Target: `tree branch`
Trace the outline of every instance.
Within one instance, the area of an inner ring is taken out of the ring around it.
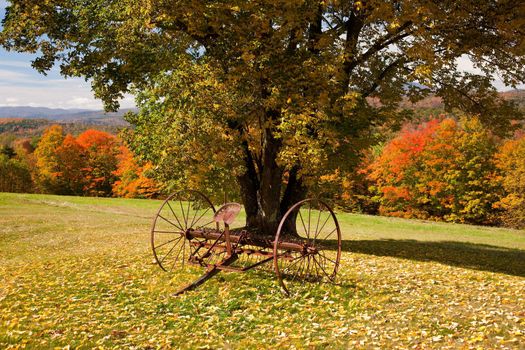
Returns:
[[[463,90],[454,85],[450,84],[447,83],[432,76],[432,80],[437,83],[448,88],[450,88],[455,91],[460,95],[467,99],[468,100],[477,108],[483,108],[479,101],[476,100],[466,92]],[[465,107],[467,107],[468,106],[464,103],[458,102]]]
[[[163,30],[179,31],[184,33],[207,48],[208,45],[219,37],[219,34],[215,32],[211,26],[206,27],[206,35],[198,35],[189,31],[188,25],[180,20],[176,20],[168,23],[162,21],[152,20],[150,23]]]
[[[345,56],[343,66],[342,92],[346,93],[349,84],[351,72],[360,64],[364,62],[373,55],[385,48],[395,43],[412,34],[411,31],[403,32],[412,25],[413,21],[408,21],[396,29],[396,31],[385,35],[375,43],[363,54],[356,58],[357,45],[359,34],[364,24],[362,19],[355,18],[349,25],[347,32],[347,46],[345,50]]]
[[[387,77],[388,73],[389,74],[402,63],[406,62],[406,58],[405,57],[401,57],[396,60],[395,60],[386,67],[385,68],[377,77],[372,84],[367,90],[362,93],[363,98],[365,98],[369,96],[376,91],[376,90],[379,86],[382,80]]]
[[[360,56],[353,62],[352,69],[369,58],[376,53],[389,46],[397,42],[410,35],[412,35],[410,31],[403,33],[404,30],[408,28],[412,25],[412,21],[407,21],[402,25],[393,33],[387,34],[380,39],[369,48],[365,53]]]
[[[356,15],[353,10],[350,15],[349,19],[346,23],[346,38],[343,62],[341,84],[341,93],[342,95],[346,94],[348,87],[350,79],[350,75],[352,70],[352,59],[356,56],[357,52],[357,45],[359,36],[362,29],[364,25],[364,19],[360,16]]]
[[[321,51],[317,47],[322,31],[323,9],[323,5],[319,4],[313,21],[310,24],[308,32],[308,50],[313,53],[317,55]]]

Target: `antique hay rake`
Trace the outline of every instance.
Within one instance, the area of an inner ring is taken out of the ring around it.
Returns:
[[[266,265],[271,262],[275,273],[283,291],[287,294],[294,284],[306,282],[334,282],[339,267],[341,252],[341,233],[337,219],[333,211],[324,201],[316,199],[306,199],[298,202],[287,211],[274,234],[249,232],[244,228],[230,228],[241,209],[241,205],[237,203],[226,203],[217,210],[209,199],[199,191],[188,190],[174,193],[163,202],[154,218],[151,233],[151,244],[156,263],[165,271],[183,270],[187,268],[203,270],[203,275],[177,291],[176,295],[195,288],[221,271],[243,272]],[[181,274],[189,279],[191,275]]]

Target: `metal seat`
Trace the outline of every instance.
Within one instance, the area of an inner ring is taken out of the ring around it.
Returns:
[[[224,224],[229,225],[233,222],[240,211],[241,209],[241,204],[232,202],[231,203],[227,203],[222,206],[218,209],[214,215],[214,221],[220,223],[220,222],[224,222]]]

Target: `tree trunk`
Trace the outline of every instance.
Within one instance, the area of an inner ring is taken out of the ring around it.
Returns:
[[[277,163],[276,159],[283,143],[274,137],[270,129],[264,129],[262,153],[260,157],[260,161],[256,163],[249,149],[246,144],[245,151],[246,154],[245,159],[247,169],[246,173],[240,177],[241,192],[247,215],[246,226],[257,234],[261,234],[266,235],[276,231],[280,218],[280,202],[283,170]]]
[[[245,153],[244,161],[247,171],[238,178],[241,189],[241,194],[246,213],[246,226],[252,234],[267,235],[274,236],[277,231],[279,223],[284,215],[293,204],[305,198],[306,189],[298,175],[299,166],[294,166],[287,174],[287,181],[285,185],[283,168],[278,165],[276,160],[282,145],[281,141],[273,137],[270,131],[266,129],[265,142],[262,157],[258,166],[246,142],[243,146]],[[295,214],[285,224],[284,229],[285,235],[296,235],[295,224]]]
[[[284,192],[283,197],[281,201],[280,208],[281,217],[283,217],[286,213],[293,205],[302,200],[306,198],[307,190],[302,181],[298,176],[299,166],[295,165],[290,171],[288,175],[288,180],[286,189]],[[284,224],[283,229],[285,235],[293,236],[297,236],[296,224],[296,219],[298,211],[295,211],[290,214],[288,218]]]
[[[246,226],[251,228],[257,226],[258,201],[257,197],[257,193],[260,186],[260,181],[259,181],[255,166],[254,161],[246,141],[244,141],[243,146],[245,154],[244,159],[244,163],[246,167],[246,172],[242,175],[238,177],[238,179],[242,201],[244,205],[246,214]]]

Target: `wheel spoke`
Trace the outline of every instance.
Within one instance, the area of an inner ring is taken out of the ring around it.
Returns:
[[[304,256],[301,256],[300,262],[297,266],[297,268],[294,276],[298,277],[302,277],[301,276],[304,270],[305,265],[305,261],[306,261]]]
[[[315,257],[314,255],[313,257],[314,261],[328,278],[330,278],[328,274],[320,263],[320,261],[319,263]]]
[[[323,224],[319,230],[319,233],[323,232],[323,229],[330,218],[331,216],[329,211],[328,214],[328,215],[325,220]]]
[[[303,270],[303,268],[305,264],[305,259],[302,259],[300,260],[301,262],[299,266],[299,269],[296,275],[293,276],[291,281],[293,281],[299,276],[300,276]]]
[[[196,217],[198,212],[199,212],[199,208],[197,206],[197,208],[194,212],[194,214],[191,222],[189,227],[191,228],[193,227],[194,221]]]
[[[188,225],[189,219],[189,215],[190,207],[193,202],[191,199],[192,198],[189,198],[188,203],[186,215],[186,225]],[[186,229],[191,228],[191,226],[186,226]]]
[[[185,241],[179,250],[172,264],[171,270],[173,270],[178,260],[178,256],[179,257],[181,252],[185,245]]]
[[[210,210],[210,207],[209,207],[206,209],[207,210],[202,213],[204,214],[200,214],[202,215],[196,220],[194,224],[197,225],[197,224],[202,217]],[[193,228],[193,223],[192,226]]]
[[[319,255],[319,262],[322,263],[323,268],[324,270],[327,265],[327,261],[325,257],[324,258],[321,254],[317,254]]]
[[[309,233],[308,233],[303,219],[302,216],[300,209],[298,210],[299,216],[300,218],[304,229],[307,236],[308,242],[309,240]]]
[[[292,266],[297,264],[298,261],[299,263],[299,259],[300,259],[304,256],[299,256],[291,260],[289,265],[286,266],[283,270],[283,272],[286,272],[287,270],[291,270],[291,268]],[[296,262],[293,262],[294,261]]]
[[[159,245],[154,247],[154,249],[157,249],[172,242],[177,241],[181,241],[179,240],[183,237],[181,235],[180,237],[170,240]]]
[[[312,260],[315,271],[315,275],[316,279],[319,279],[320,275],[319,277],[319,268],[314,255],[312,255]]]
[[[319,251],[318,254],[322,256],[327,260],[337,265],[339,264],[335,261],[327,257]]]
[[[174,226],[180,229],[180,227],[179,227],[171,221],[162,216],[163,215],[158,214],[158,217],[162,218],[164,220]]]
[[[153,230],[153,232],[157,233],[174,234],[184,234],[184,232],[178,231],[171,231],[157,230]]]
[[[310,227],[311,211],[312,203],[310,202],[309,201],[308,214],[308,239],[310,239]]]
[[[187,221],[185,216],[184,209],[182,204],[182,200],[180,199],[179,198],[179,202],[181,210],[181,211],[185,225],[184,227],[185,229],[189,228],[187,226]]]
[[[202,228],[205,227],[210,224],[214,222],[214,220],[212,220],[210,221],[205,224],[201,226],[198,226]]]
[[[337,227],[335,227],[330,233],[329,232],[327,236],[326,234],[326,237],[322,240],[325,240],[333,233],[337,230]]]
[[[184,269],[185,259],[186,244],[183,244],[183,254],[182,265],[182,269]]]
[[[307,261],[308,259],[307,267],[305,271],[305,277],[307,277],[310,271],[310,255],[307,255]]]
[[[322,215],[322,209],[321,209],[318,216],[316,225],[315,234],[313,242],[315,243],[315,241],[319,233],[319,231],[318,231],[320,219]]]
[[[183,226],[180,222],[177,215],[175,213],[169,202],[169,200],[166,202],[173,215],[177,221],[180,226],[178,228],[182,230],[183,232],[184,230]]]
[[[162,258],[160,262],[161,266],[164,261],[171,253],[175,248],[178,245],[174,244],[173,246],[163,258]]]

